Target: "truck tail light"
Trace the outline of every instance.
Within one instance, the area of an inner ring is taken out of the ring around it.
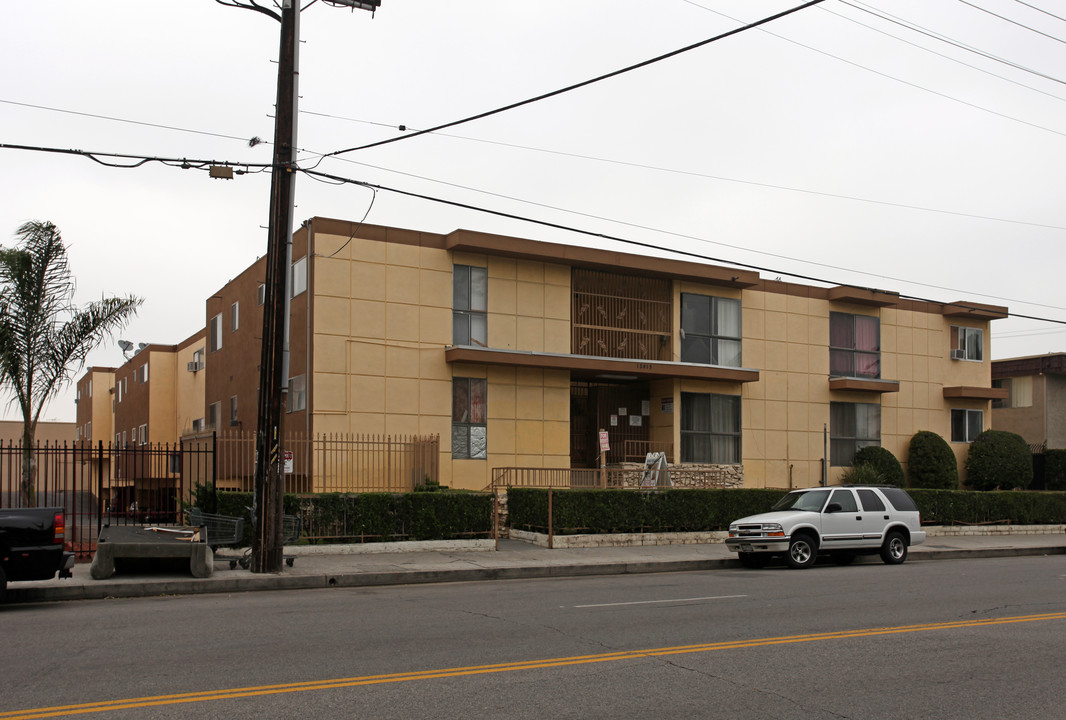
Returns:
[[[65,540],[65,518],[64,514],[60,512],[55,514],[54,521],[54,543],[63,543]]]

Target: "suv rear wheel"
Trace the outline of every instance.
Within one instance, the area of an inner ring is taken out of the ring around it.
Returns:
[[[880,551],[881,558],[885,564],[900,564],[904,562],[908,554],[908,548],[906,540],[903,534],[898,531],[890,531],[886,537]]]
[[[817,546],[815,540],[808,534],[802,533],[793,536],[790,541],[786,556],[786,561],[790,567],[797,569],[801,569],[809,567],[814,564],[817,556]]]

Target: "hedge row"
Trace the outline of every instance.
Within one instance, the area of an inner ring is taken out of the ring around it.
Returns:
[[[748,489],[744,490],[705,490],[676,489],[656,491],[613,490],[572,490],[552,491],[552,513],[554,534],[665,532],[691,532],[726,529],[731,521],[743,516],[765,511],[784,494],[781,490]],[[513,528],[546,533],[548,526],[548,489],[510,488],[508,492],[508,525]]]
[[[780,490],[750,489],[711,490],[677,489],[658,491],[606,490],[551,490],[553,534],[580,534],[658,532],[701,532],[726,530],[730,522],[745,516],[767,511],[785,492]],[[1066,493],[1022,491],[984,492],[914,489],[909,492],[919,507],[923,524],[932,525],[1009,523],[1016,524],[1066,524]],[[511,488],[508,492],[509,527],[537,532],[548,532],[548,490]]]
[[[334,543],[453,539],[490,536],[492,526],[492,494],[455,491],[446,492],[333,494],[305,495],[285,494],[284,499],[284,513],[301,517],[304,536],[311,542],[330,542]],[[247,492],[221,492],[217,493],[217,513],[245,518],[245,545],[251,544],[253,528],[251,514],[252,494]],[[201,505],[207,508],[206,494]]]

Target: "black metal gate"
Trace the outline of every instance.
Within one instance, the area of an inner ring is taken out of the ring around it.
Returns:
[[[29,488],[23,488],[24,449],[19,443],[0,444],[0,508],[35,507],[59,507],[65,510],[68,548],[83,558],[91,557],[101,528],[108,524],[183,525],[183,513],[197,487],[214,485],[215,443],[213,438],[209,442],[131,445],[122,446],[82,443],[36,443],[29,454],[32,459]]]

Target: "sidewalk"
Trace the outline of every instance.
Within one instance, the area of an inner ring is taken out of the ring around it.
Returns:
[[[491,540],[462,543],[404,543],[402,552],[373,552],[373,545],[315,546],[285,548],[294,556],[294,565],[277,574],[254,574],[238,566],[231,570],[227,559],[239,557],[239,553],[220,550],[210,578],[194,578],[187,573],[174,572],[115,575],[107,580],[92,580],[87,562],[76,565],[73,578],[8,584],[8,603],[267,590],[365,586],[661,572],[700,571],[741,567],[735,556],[721,543],[661,545],[566,549],[549,549],[514,540],[500,540],[498,551]],[[1050,534],[932,536],[922,545],[911,547],[908,562],[951,559],[1066,554],[1066,533]],[[881,562],[876,556],[858,558],[858,562]]]

